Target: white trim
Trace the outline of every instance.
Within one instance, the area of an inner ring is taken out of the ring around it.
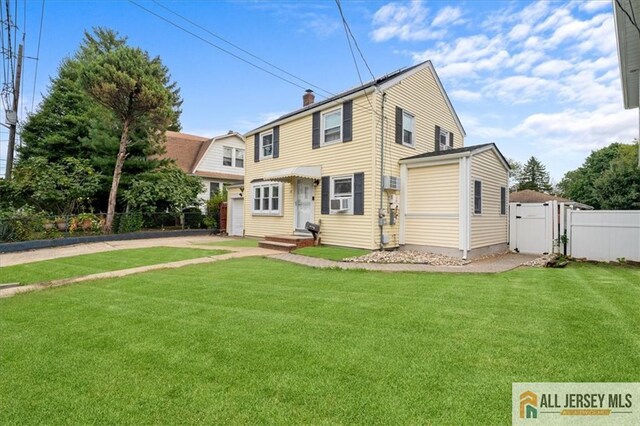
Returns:
[[[340,175],[330,177],[330,185],[329,208],[329,214],[348,214],[353,215],[354,203],[355,199],[354,194],[354,174]],[[351,193],[350,197],[342,196],[334,196],[334,182],[339,179],[351,179]],[[339,211],[331,208],[331,199],[350,199],[349,207],[348,211],[344,212]]]
[[[401,164],[406,165],[409,169],[436,166],[442,165],[457,164],[460,158],[469,157],[467,156],[457,156],[455,157],[442,158],[438,157],[429,157],[425,158],[415,159],[420,161],[406,160],[408,161],[401,162]],[[431,161],[423,161],[428,158]]]
[[[463,127],[458,117],[437,73],[433,65],[430,60],[428,60],[407,72],[395,77],[379,86],[380,90],[384,91],[405,79],[410,77],[426,68],[429,68],[433,75],[437,85],[455,121],[459,131],[464,136],[466,136],[466,132]]]
[[[274,146],[274,132],[272,127],[272,129],[267,131],[259,133],[259,159],[261,160],[273,158]],[[265,156],[263,154],[264,150],[263,149],[263,137],[270,135],[271,135],[271,155]]]
[[[283,190],[283,184],[279,182],[269,181],[264,181],[251,184],[250,208],[253,216],[282,216],[283,214],[284,195]],[[267,210],[262,209],[263,195],[263,187],[270,187],[268,200],[269,205],[269,209]],[[278,187],[278,210],[271,210],[272,204],[273,196],[272,187]],[[255,189],[260,187],[260,210],[255,210]]]
[[[293,229],[296,231],[307,231],[302,229],[297,228],[298,210],[298,204],[297,206],[298,198],[298,189],[297,187],[300,181],[308,181],[310,185],[311,191],[311,213],[310,222],[314,223],[315,219],[315,195],[316,187],[313,183],[313,179],[309,178],[296,178],[295,183],[296,187],[294,193],[294,206]]]
[[[402,108],[402,115],[403,113],[402,122],[402,145],[408,147],[415,148],[416,142],[415,138],[416,134],[415,131],[416,125],[415,124],[416,119],[415,115],[408,111]],[[412,120],[412,124],[411,129],[407,129],[411,132],[412,143],[407,143],[404,141],[405,121],[405,115],[409,116]]]
[[[320,114],[320,146],[326,146],[343,142],[343,106],[341,106],[331,109],[324,111]],[[330,141],[329,142],[325,141],[325,120],[326,116],[334,113],[340,111],[340,119],[339,123],[340,135],[338,139]]]

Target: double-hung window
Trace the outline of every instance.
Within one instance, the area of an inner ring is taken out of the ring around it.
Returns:
[[[235,148],[235,167],[238,168],[243,168],[244,166],[244,149]]]
[[[353,213],[353,196],[354,192],[353,183],[353,175],[347,176],[337,176],[331,178],[330,209],[331,213]]]
[[[482,214],[482,182],[479,180],[474,180],[474,214]]]
[[[322,114],[322,140],[324,144],[335,142],[338,142],[342,140],[342,107]]]
[[[411,114],[403,110],[402,131],[403,129],[402,136],[402,144],[409,146],[414,146],[415,142],[414,140],[415,130],[415,117]]]
[[[439,142],[440,140],[440,149],[441,151],[450,149],[452,148],[451,143],[451,141],[450,132],[446,131],[447,130],[440,129]]]
[[[220,182],[210,182],[209,187],[209,194],[210,198],[212,198],[220,192],[223,188],[223,184]]]
[[[260,155],[261,159],[269,158],[273,158],[273,131],[269,131],[260,135]]]
[[[275,182],[266,182],[262,183],[257,183],[253,185],[253,214],[272,215],[280,215],[282,203],[281,196],[282,190],[281,192],[282,184]]]
[[[233,150],[233,148],[225,146],[223,148],[223,166],[232,166]]]

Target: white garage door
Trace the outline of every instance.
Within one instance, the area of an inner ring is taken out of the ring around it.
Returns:
[[[244,200],[241,198],[236,198],[231,200],[231,218],[230,235],[235,236],[243,236],[244,224],[244,219],[243,204]]]
[[[511,250],[522,253],[537,254],[546,254],[551,252],[553,247],[552,212],[553,211],[551,203],[510,203],[510,246]]]

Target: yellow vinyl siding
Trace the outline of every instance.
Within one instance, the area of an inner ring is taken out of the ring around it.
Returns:
[[[245,229],[248,236],[262,237],[277,234],[290,234],[294,231],[295,187],[289,183],[283,184],[283,205],[282,216],[253,216],[251,203],[253,199],[251,181],[260,178],[268,171],[297,166],[322,166],[322,176],[349,175],[360,172],[365,172],[364,191],[364,215],[341,214],[321,215],[321,185],[314,186],[314,221],[321,224],[322,242],[326,244],[368,248],[373,248],[372,231],[373,203],[372,192],[373,177],[371,173],[372,147],[372,114],[367,99],[363,96],[353,100],[353,141],[323,146],[317,149],[312,149],[312,115],[307,115],[290,122],[280,125],[279,150],[279,158],[254,162],[254,134],[247,135],[246,143],[247,149],[245,175]],[[335,108],[336,104],[326,105],[326,111]]]
[[[500,187],[507,187],[508,176],[507,172],[494,152],[491,150],[472,155],[470,191],[471,221],[471,249],[498,244],[507,243],[507,228],[508,224],[506,215],[500,215]],[[477,178],[482,182],[482,213],[478,215],[474,214],[474,182]]]
[[[464,147],[464,137],[457,125],[454,117],[430,69],[426,67],[386,90],[384,109],[385,122],[384,127],[384,175],[400,176],[399,160],[408,157],[435,150],[435,126],[437,125],[454,134],[454,148]],[[395,143],[395,111],[396,105],[414,116],[415,120],[415,147],[409,147]],[[380,170],[381,158],[380,152],[381,136],[381,125],[380,120],[376,120],[377,126],[375,131],[376,147],[375,151],[376,155],[374,168],[376,176],[373,190],[375,194],[375,212],[379,207]],[[390,248],[399,241],[399,225],[385,227],[385,233],[389,234],[391,238]],[[374,222],[374,235],[377,246],[380,242],[379,227]],[[375,99],[377,109],[381,111],[382,95],[378,94]],[[405,227],[405,238],[409,238],[413,228]],[[388,206],[386,193],[384,199],[385,207]],[[458,246],[456,234],[456,248]],[[453,210],[458,211],[456,206]],[[452,239],[447,237],[447,241]]]
[[[410,244],[457,248],[459,244],[459,163],[451,164],[412,168],[408,169],[405,226],[405,243]]]

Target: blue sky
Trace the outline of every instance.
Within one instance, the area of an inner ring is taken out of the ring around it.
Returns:
[[[623,109],[610,1],[527,2],[489,1],[440,2],[434,1],[343,1],[344,13],[375,76],[431,58],[467,132],[466,145],[495,141],[506,156],[524,161],[533,154],[546,163],[554,179],[559,180],[565,172],[579,166],[590,151],[616,141],[629,142],[637,137],[638,113]],[[32,98],[37,104],[62,59],[74,53],[86,30],[96,26],[109,27],[128,37],[131,44],[161,57],[180,87],[184,101],[181,123],[185,132],[212,136],[232,129],[242,132],[300,106],[303,89],[280,80],[233,58],[126,1],[46,1],[38,75],[33,91],[35,60],[26,59],[21,119],[30,111]],[[243,1],[221,2],[159,0],[161,4],[288,72],[333,93],[359,84],[335,2],[331,1]],[[22,1],[18,1],[18,21],[26,31],[26,55],[35,58],[41,6],[41,0],[27,0],[25,12]],[[256,64],[265,65],[164,10],[152,1],[137,1],[141,5]],[[5,159],[7,131],[2,128],[0,159]],[[369,75],[360,63],[364,80]]]

